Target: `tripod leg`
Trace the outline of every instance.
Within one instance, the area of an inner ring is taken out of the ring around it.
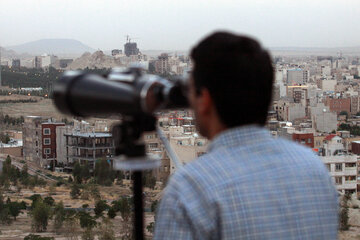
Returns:
[[[135,171],[133,177],[134,175],[133,183],[134,203],[134,216],[135,214],[134,221],[134,235],[136,240],[143,240],[144,238],[144,234],[143,205],[143,189],[142,176],[142,172],[140,171]]]

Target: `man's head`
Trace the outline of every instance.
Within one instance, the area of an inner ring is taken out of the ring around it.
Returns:
[[[218,133],[225,129],[250,124],[256,124],[263,125],[266,123],[267,113],[271,99],[273,79],[273,68],[269,54],[260,46],[258,42],[250,38],[244,36],[240,36],[225,32],[217,32],[207,37],[194,47],[191,54],[194,66],[190,79],[190,101],[195,113],[199,129],[201,134],[211,139]]]

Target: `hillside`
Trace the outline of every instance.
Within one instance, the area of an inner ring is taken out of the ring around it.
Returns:
[[[113,57],[106,55],[101,51],[96,51],[96,52],[92,54],[88,52],[84,53],[81,57],[74,60],[68,67],[68,69],[74,70],[79,69],[83,69],[87,68],[92,69],[96,68],[100,69],[105,68],[112,68],[117,66],[121,66],[121,62],[117,59],[114,59]]]

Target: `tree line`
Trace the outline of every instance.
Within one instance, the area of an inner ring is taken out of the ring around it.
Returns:
[[[350,133],[351,135],[360,136],[360,126],[352,125],[343,123],[339,125],[338,130],[339,131],[350,131]]]
[[[23,116],[17,117],[12,117],[6,114],[7,115],[0,114],[0,123],[10,125],[20,125],[24,123],[24,118]]]

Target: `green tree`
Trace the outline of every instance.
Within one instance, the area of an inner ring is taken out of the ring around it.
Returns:
[[[28,168],[27,164],[24,164],[22,169],[21,172],[21,179],[23,184],[28,181],[29,174],[28,173]]]
[[[116,212],[114,208],[112,207],[110,207],[108,211],[108,217],[112,219],[116,217]]]
[[[105,158],[100,160],[98,160],[95,165],[94,175],[97,183],[103,185],[111,185],[114,180],[115,176],[115,172],[112,170],[110,165]]]
[[[79,197],[80,193],[80,189],[78,185],[74,183],[71,188],[71,190],[70,195],[72,199],[77,199]]]
[[[48,204],[49,206],[53,206],[55,202],[55,200],[51,197],[47,196],[49,197],[45,197],[44,199],[44,203]]]
[[[158,204],[158,200],[154,200],[156,201],[152,202],[151,207],[151,211],[154,212],[155,212]]]
[[[34,194],[28,198],[31,200],[32,200],[31,208],[34,208],[36,203],[38,200],[42,200],[42,199],[41,195],[37,194]]]
[[[25,236],[24,240],[54,240],[54,237],[43,237],[38,235],[30,234],[26,236]]]
[[[101,199],[101,197],[99,189],[95,184],[91,184],[93,185],[89,185],[89,188],[91,196],[95,201],[97,201]]]
[[[342,111],[338,114],[341,115],[345,115],[346,117],[347,120],[349,114],[348,113],[347,111]]]
[[[10,217],[11,216],[9,208],[6,207],[4,208],[0,211],[0,219],[1,223],[6,224],[11,224],[12,221]]]
[[[69,175],[68,182],[68,183],[72,183],[73,182],[73,178],[70,176]]]
[[[78,215],[80,222],[81,229],[82,228],[91,229],[95,227],[96,227],[97,223],[94,217],[92,217],[89,213],[85,212],[79,212]]]
[[[130,198],[122,197],[122,198],[118,200],[116,204],[116,208],[120,213],[121,216],[124,221],[128,221],[131,215],[132,201]]]
[[[13,215],[14,220],[16,220],[16,217],[21,213],[21,209],[22,207],[20,203],[16,202],[11,202],[7,204],[8,209],[9,207],[9,212],[12,217]]]
[[[100,200],[98,201],[97,201],[95,205],[94,212],[96,216],[96,217],[100,217],[102,215],[103,211],[104,211],[110,207],[107,205],[105,200]]]
[[[347,193],[346,194],[342,196],[342,199],[340,203],[339,220],[339,230],[341,231],[345,231],[349,229],[349,223],[348,225],[349,215],[348,217],[349,209],[348,202],[351,198],[351,194]]]
[[[156,178],[152,175],[151,171],[148,171],[143,174],[143,178],[144,186],[146,187],[150,187],[148,188],[154,189],[154,188],[156,184]]]
[[[46,231],[49,219],[50,219],[51,215],[51,209],[49,205],[44,203],[44,202],[40,199],[35,202],[35,205],[31,212],[32,220],[32,225],[33,229],[37,232],[41,232]]]
[[[75,181],[79,184],[81,184],[82,179],[81,178],[81,169],[82,171],[81,165],[77,162],[76,162],[73,169],[73,176]]]
[[[90,179],[91,176],[89,168],[90,168],[87,164],[82,166],[81,165],[80,177],[86,181],[89,179]]]
[[[54,227],[55,231],[59,231],[63,225],[63,223],[65,220],[66,214],[63,203],[61,200],[60,202],[55,205],[54,210]]]
[[[154,224],[155,226],[154,222],[151,222],[150,224],[146,226],[147,231],[151,233],[153,233],[154,229]]]

